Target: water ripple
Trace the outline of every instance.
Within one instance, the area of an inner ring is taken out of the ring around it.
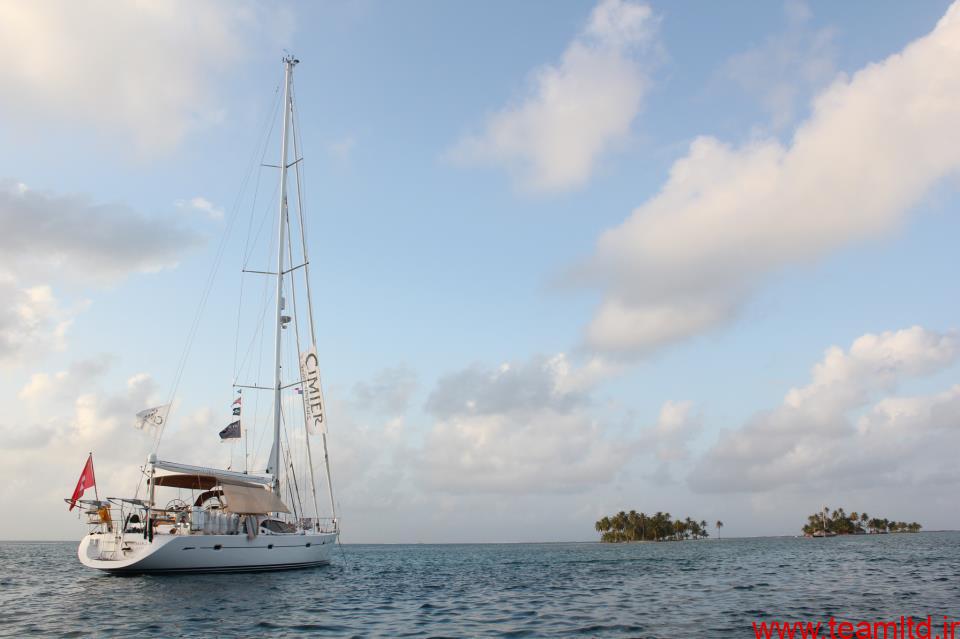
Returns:
[[[916,616],[956,614],[960,572],[960,533],[913,534],[811,540],[780,538],[630,545],[571,544],[346,546],[331,567],[303,571],[230,575],[112,577],[87,570],[76,561],[76,543],[0,543],[0,636],[200,637],[204,636],[507,637],[554,637],[561,636],[669,638],[683,636],[752,637],[751,623],[756,620],[894,619],[905,613]]]

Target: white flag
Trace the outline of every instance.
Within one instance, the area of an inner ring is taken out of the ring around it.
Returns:
[[[325,409],[319,374],[318,361],[315,346],[312,346],[310,350],[301,354],[300,362],[301,376],[303,383],[303,400],[307,429],[310,434],[326,433],[325,420]]]
[[[171,405],[169,403],[160,406],[144,410],[137,413],[135,426],[139,429],[148,432],[152,432],[161,428],[164,424]]]

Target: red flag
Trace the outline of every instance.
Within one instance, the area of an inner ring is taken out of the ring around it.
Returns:
[[[69,510],[72,510],[76,506],[76,502],[83,494],[85,490],[95,486],[95,478],[91,452],[84,467],[70,501],[70,506]]]

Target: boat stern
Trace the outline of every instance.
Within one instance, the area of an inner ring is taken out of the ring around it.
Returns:
[[[153,543],[147,540],[140,534],[119,534],[94,532],[85,536],[81,541],[77,551],[80,562],[87,567],[108,571],[120,571],[127,570],[161,549],[170,540],[162,538],[155,537]]]

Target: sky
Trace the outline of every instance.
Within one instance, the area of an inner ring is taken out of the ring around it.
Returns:
[[[632,0],[541,2],[111,3],[0,3],[0,385],[0,509],[19,514],[0,521],[1,539],[80,539],[86,528],[64,505],[90,450],[103,493],[130,493],[153,442],[134,427],[134,413],[167,400],[207,282],[211,282],[159,456],[202,465],[235,464],[236,446],[220,444],[237,371],[239,296],[260,290],[240,276],[251,231],[273,206],[276,172],[257,165],[280,157],[272,115],[286,49],[301,59],[294,76],[320,361],[327,403],[331,463],[344,543],[581,541],[596,539],[595,520],[624,509],[724,522],[723,536],[797,534],[807,515],[827,505],[941,529],[960,527],[956,452],[960,447],[960,304],[957,300],[960,159],[960,5],[938,0],[913,2],[649,3]]]

